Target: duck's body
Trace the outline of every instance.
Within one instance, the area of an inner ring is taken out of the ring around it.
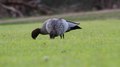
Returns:
[[[65,20],[60,18],[51,18],[53,19],[49,19],[45,21],[42,27],[43,28],[38,28],[32,31],[32,38],[35,39],[36,39],[36,37],[40,34],[46,35],[49,34],[50,38],[53,39],[58,36],[61,36],[59,37],[64,38],[64,34],[65,32],[69,32],[69,31],[77,29],[82,29],[77,25],[79,24],[68,21]]]

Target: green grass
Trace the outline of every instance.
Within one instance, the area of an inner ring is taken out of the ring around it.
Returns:
[[[0,67],[119,67],[120,65],[120,20],[116,19],[106,19],[108,20],[104,20],[78,21],[82,24],[79,25],[84,29],[72,31],[67,33],[65,33],[65,39],[60,39],[60,37],[57,37],[57,38],[53,40],[49,39],[49,36],[39,35],[39,37],[35,40],[34,41],[31,37],[31,31],[36,28],[39,27],[40,23],[22,24],[16,24],[0,25]]]

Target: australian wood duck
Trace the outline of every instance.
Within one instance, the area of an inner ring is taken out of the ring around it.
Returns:
[[[53,19],[49,19],[44,22],[42,27],[41,28],[37,28],[32,31],[31,35],[33,39],[37,39],[35,38],[40,34],[45,35],[49,34],[50,38],[50,39],[54,39],[55,37],[60,36],[60,38],[64,38],[64,33],[67,32],[71,31],[72,30],[79,29],[83,29],[77,25],[79,25],[79,24],[74,22],[68,21],[64,19],[58,18],[51,18]]]

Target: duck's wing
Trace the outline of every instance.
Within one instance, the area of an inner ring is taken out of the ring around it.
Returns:
[[[67,20],[66,21],[70,23],[79,25],[81,23],[74,22]]]

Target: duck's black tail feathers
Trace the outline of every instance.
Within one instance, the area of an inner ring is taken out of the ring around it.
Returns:
[[[71,30],[79,29],[83,29],[82,28],[78,26],[73,26],[75,27],[71,27]]]
[[[71,28],[65,32],[68,32],[72,30],[81,29],[82,29],[82,28],[78,26],[73,26],[75,27],[71,27]]]

